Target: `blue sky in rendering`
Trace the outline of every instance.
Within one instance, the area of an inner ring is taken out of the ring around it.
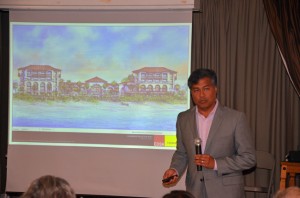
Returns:
[[[18,80],[17,73],[17,68],[29,65],[49,65],[62,70],[62,77],[65,81],[70,80],[74,82],[83,82],[93,77],[97,76],[109,82],[115,81],[119,82],[130,74],[134,70],[146,67],[165,67],[178,72],[178,83],[182,85],[186,82],[188,75],[190,65],[190,42],[191,28],[190,24],[117,24],[95,25],[97,24],[51,24],[13,23],[11,27],[12,33],[12,56],[13,76],[14,80]]]

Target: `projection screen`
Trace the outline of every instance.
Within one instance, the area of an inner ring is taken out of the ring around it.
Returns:
[[[40,11],[10,11],[10,102],[7,189],[8,192],[24,192],[32,180],[43,175],[49,174],[62,177],[69,181],[77,194],[106,195],[142,197],[159,197],[173,189],[184,189],[183,180],[174,188],[164,188],[161,183],[162,175],[168,167],[176,145],[175,126],[178,113],[189,108],[189,94],[186,81],[190,72],[192,11],[168,10],[153,11],[148,10],[140,11]]]

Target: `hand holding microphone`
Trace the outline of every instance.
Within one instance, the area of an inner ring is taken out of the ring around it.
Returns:
[[[201,142],[202,142],[200,138],[196,138],[194,141],[196,153],[196,155],[201,154],[202,154],[201,146]],[[197,165],[197,171],[202,171],[202,166],[201,165]]]
[[[203,166],[204,167],[208,169],[214,169],[215,165],[215,160],[211,155],[207,154],[202,154],[201,146],[202,142],[203,141],[199,138],[196,138],[194,141],[196,153],[195,158],[195,162],[197,166],[197,171],[202,171]]]

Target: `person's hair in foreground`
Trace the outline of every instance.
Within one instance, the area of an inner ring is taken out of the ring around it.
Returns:
[[[192,194],[187,191],[183,190],[174,190],[169,193],[164,195],[163,198],[194,198],[194,196]]]
[[[30,185],[26,192],[20,197],[23,198],[76,198],[74,191],[70,185],[66,180],[62,178],[49,175],[46,175],[34,180]]]
[[[293,186],[289,187],[283,190],[278,191],[275,195],[274,198],[299,198],[300,196],[300,188],[296,186]]]

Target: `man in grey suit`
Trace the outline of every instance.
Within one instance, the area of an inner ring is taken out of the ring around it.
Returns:
[[[215,71],[208,69],[199,69],[192,72],[188,80],[188,83],[193,101],[196,106],[184,112],[179,113],[176,124],[177,148],[173,155],[170,167],[163,175],[164,183],[166,187],[174,185],[187,169],[186,178],[186,190],[190,192],[197,198],[240,198],[245,197],[244,190],[244,179],[242,171],[254,167],[256,163],[255,150],[250,132],[250,128],[247,122],[245,114],[221,105],[217,99],[217,77]],[[202,154],[196,154],[195,143],[195,139],[200,139]]]

